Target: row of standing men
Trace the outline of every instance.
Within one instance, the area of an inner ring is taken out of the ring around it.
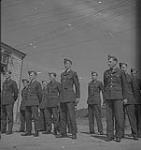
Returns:
[[[47,81],[42,81],[43,90],[40,83],[36,79],[37,73],[34,71],[29,71],[29,82],[27,79],[23,79],[22,99],[20,110],[21,118],[21,124],[20,131],[24,131],[26,125],[26,130],[23,136],[27,136],[31,135],[32,129],[32,118],[34,121],[34,125],[35,133],[33,134],[35,137],[39,136],[39,131],[44,130],[42,134],[50,134],[52,130],[52,121],[54,125],[54,133],[58,138],[62,138],[67,137],[67,124],[72,134],[72,139],[77,139],[77,129],[75,113],[75,109],[80,99],[80,86],[78,77],[76,72],[71,69],[72,61],[69,59],[64,59],[64,63],[65,71],[61,75],[61,83],[56,81],[56,73],[49,73],[50,81],[48,84]],[[98,74],[97,72],[91,72],[91,76],[92,80],[88,85],[88,97],[87,101],[88,105],[89,130],[90,134],[94,134],[94,115],[96,118],[98,129],[99,134],[103,134],[103,127],[101,118],[101,101],[100,92],[104,93],[103,94],[103,102],[106,107],[107,141],[111,141],[115,139],[119,143],[124,136],[125,112],[127,113],[131,127],[132,135],[134,140],[138,140],[138,137],[141,137],[141,81],[136,76],[136,70],[132,70],[131,75],[127,73],[127,64],[123,63],[119,63],[119,67],[117,66],[118,62],[117,58],[113,56],[108,56],[108,64],[109,68],[104,73],[103,80],[103,84],[101,81],[97,80]],[[13,116],[12,114],[14,102],[18,96],[18,91],[17,87],[16,82],[10,79],[10,72],[5,73],[6,79],[3,84],[2,97],[2,133],[6,133],[6,115],[8,118],[8,130],[7,134],[11,134],[13,125]],[[115,125],[115,136],[114,133],[114,123]],[[40,109],[40,113],[38,112]]]

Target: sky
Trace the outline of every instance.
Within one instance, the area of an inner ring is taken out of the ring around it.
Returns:
[[[3,42],[27,54],[24,60],[23,77],[27,77],[27,70],[35,70],[39,72],[38,78],[39,80],[48,79],[48,72],[55,71],[58,75],[58,81],[61,72],[64,70],[63,61],[65,57],[71,58],[73,62],[72,69],[77,72],[80,80],[81,90],[81,101],[78,107],[80,108],[87,107],[86,103],[87,99],[87,86],[90,79],[90,71],[97,71],[99,75],[99,80],[102,80],[103,73],[107,68],[107,55],[109,54],[117,56],[120,62],[125,62],[129,65],[129,69],[135,66],[136,57],[135,36],[135,32],[136,28],[135,23],[135,6],[134,1],[126,0],[80,0],[27,0],[5,0],[1,2],[1,38]]]

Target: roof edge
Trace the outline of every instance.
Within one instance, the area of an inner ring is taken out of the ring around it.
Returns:
[[[23,60],[25,58],[26,54],[10,46],[9,45],[2,42],[1,43],[1,48],[4,48],[11,53],[13,53],[21,59]]]

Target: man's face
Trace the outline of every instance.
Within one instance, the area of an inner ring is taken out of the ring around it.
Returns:
[[[97,80],[97,74],[95,73],[91,75],[92,80]]]
[[[23,86],[26,87],[28,86],[28,82],[27,81],[23,81]]]
[[[42,83],[43,87],[46,87],[47,86],[47,82],[45,81]]]
[[[121,65],[121,70],[125,72],[127,71],[127,66],[124,64]]]
[[[55,80],[55,76],[52,74],[50,74],[49,77],[50,81]]]
[[[6,80],[7,79],[11,77],[11,74],[8,72],[6,72],[4,76],[5,76]]]
[[[136,77],[137,75],[137,73],[134,69],[132,73],[131,72],[132,76]]]
[[[32,80],[36,78],[36,76],[33,72],[29,74],[29,79]]]
[[[65,69],[70,69],[71,67],[71,63],[68,61],[67,60],[64,64]]]
[[[110,58],[109,60],[108,58],[108,65],[110,68],[114,68],[116,66],[117,62],[112,59],[114,58]]]

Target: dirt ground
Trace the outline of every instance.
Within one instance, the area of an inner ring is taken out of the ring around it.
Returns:
[[[0,142],[0,150],[140,150],[141,148],[141,139],[137,140],[139,141],[135,141],[131,138],[129,138],[127,134],[130,134],[130,128],[127,123],[126,126],[126,133],[125,138],[119,143],[114,142],[116,141],[108,142],[105,141],[106,137],[105,135],[101,136],[97,134],[91,135],[88,134],[88,123],[87,119],[79,119],[77,120],[78,124],[78,139],[76,140],[72,140],[71,137],[66,138],[62,139],[55,138],[54,135],[44,135],[40,133],[40,136],[35,138],[36,137],[29,136],[31,137],[23,137],[19,134],[21,133],[14,132],[14,134],[7,136],[9,135],[2,135]],[[14,131],[18,130],[19,126],[20,125],[15,124],[14,127]],[[104,131],[105,133],[105,121],[103,121]]]

